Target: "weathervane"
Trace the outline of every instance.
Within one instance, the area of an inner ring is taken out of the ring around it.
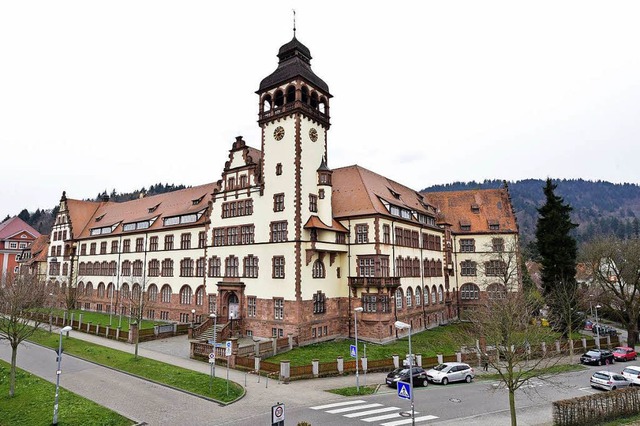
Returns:
[[[293,27],[294,39],[295,37],[296,30],[296,26],[295,19],[296,19],[295,15],[296,13],[294,8],[293,11]]]

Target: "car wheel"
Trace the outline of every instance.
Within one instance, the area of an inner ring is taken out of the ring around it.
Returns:
[[[443,378],[441,383],[443,384],[441,385],[446,385],[448,384],[448,380],[447,378]]]
[[[598,361],[598,365],[601,366],[603,365],[603,363],[601,359]]]
[[[616,386],[612,386],[611,390],[614,391],[612,390],[616,390]]]
[[[605,364],[608,365],[612,362],[608,359],[605,359]]]
[[[470,383],[472,381],[472,377],[469,375],[468,374],[465,378],[466,383]]]

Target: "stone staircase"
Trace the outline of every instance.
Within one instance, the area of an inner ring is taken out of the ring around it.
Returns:
[[[225,325],[226,324],[217,324],[215,330],[213,325],[207,329],[198,337],[199,339],[208,341],[213,339],[214,331],[214,330],[217,331],[217,335],[216,342],[220,342],[220,332]]]

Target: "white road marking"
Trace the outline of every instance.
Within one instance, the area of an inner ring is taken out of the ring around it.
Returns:
[[[352,418],[357,417],[369,415],[383,413],[383,412],[396,411],[401,409],[397,407],[385,407],[378,409],[355,413],[344,415],[344,417]]]
[[[356,400],[352,401],[329,404],[320,406],[310,407],[310,409],[318,410],[343,406],[349,405],[360,404],[366,402],[363,400]]]
[[[437,416],[429,415],[427,416],[417,417],[414,419],[409,418],[392,422],[382,423],[381,426],[397,426],[401,425],[410,424],[415,420],[415,422],[431,420],[439,418]]]
[[[327,413],[334,414],[342,413],[345,412],[358,410],[371,408],[378,407],[382,406],[382,404],[377,403],[374,403],[370,404],[355,406],[343,408],[336,409],[327,411]]]
[[[368,422],[372,422],[380,420],[384,420],[396,418],[400,418],[402,417],[399,413],[395,413],[393,414],[385,415],[368,418],[360,419],[363,421]],[[419,412],[415,412],[416,414]]]

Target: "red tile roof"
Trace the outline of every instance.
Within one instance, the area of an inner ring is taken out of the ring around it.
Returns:
[[[33,236],[34,239],[40,236],[40,233],[17,216],[13,217],[0,224],[0,239],[8,239],[22,232],[26,232]]]

